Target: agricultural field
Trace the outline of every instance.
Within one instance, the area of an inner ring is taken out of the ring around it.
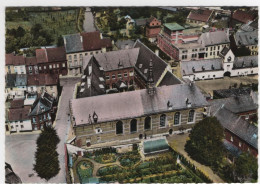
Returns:
[[[197,170],[194,166],[189,163],[182,157],[177,153],[172,150],[154,155],[142,157],[139,150],[136,146],[132,151],[125,153],[117,153],[115,148],[105,148],[91,152],[85,152],[83,156],[81,157],[74,158],[73,175],[76,176],[74,182],[86,182],[94,180],[98,180],[99,182],[103,182],[144,183],[148,183],[152,182],[155,183],[160,182],[169,183],[204,182],[211,182],[204,174]],[[180,157],[181,161],[177,161]]]
[[[6,52],[9,53],[14,51],[18,51],[20,48],[33,47],[45,46],[50,45],[61,45],[61,36],[63,35],[75,33],[79,32],[78,21],[78,17],[80,8],[58,8],[54,9],[46,8],[42,8],[17,8],[16,9],[10,8],[6,8]],[[38,32],[38,34],[35,33]]]

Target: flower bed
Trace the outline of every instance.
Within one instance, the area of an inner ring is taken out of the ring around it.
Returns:
[[[116,162],[117,156],[115,153],[106,153],[108,154],[103,154],[95,156],[94,159],[96,162],[103,164],[111,163]]]
[[[123,170],[122,168],[116,165],[111,165],[113,166],[108,166],[100,168],[97,173],[99,176],[102,176],[115,174]]]
[[[141,158],[139,153],[137,152],[139,151],[131,151],[133,152],[129,152],[121,156],[119,159],[121,166],[126,167],[131,167],[133,166],[140,161]]]
[[[82,161],[78,163],[77,168],[77,173],[82,184],[83,183],[88,181],[88,178],[92,177],[93,169],[93,164],[91,162],[87,161]]]

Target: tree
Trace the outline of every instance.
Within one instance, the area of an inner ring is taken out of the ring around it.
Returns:
[[[64,46],[64,41],[62,36],[60,35],[57,40],[57,46],[59,47]]]
[[[235,162],[234,164],[235,166],[235,173],[237,178],[239,182],[243,182],[250,177],[254,179],[255,180],[257,180],[257,172],[258,168],[257,159],[250,154],[245,152],[241,154]]]
[[[20,25],[17,29],[16,34],[17,37],[23,37],[25,33],[25,31]]]
[[[216,164],[218,165],[222,160],[224,154],[223,143],[222,141],[224,137],[224,131],[221,125],[217,119],[216,117],[207,117],[195,125],[192,130],[189,136],[191,138],[187,142],[185,146],[185,149],[190,156],[195,160],[203,164],[212,166]]]
[[[44,128],[37,140],[37,149],[35,155],[35,162],[34,169],[38,175],[38,176],[47,180],[47,181],[58,174],[60,169],[59,165],[58,154],[56,150],[57,149],[57,145],[60,141],[56,131],[53,127],[48,126],[44,126]]]

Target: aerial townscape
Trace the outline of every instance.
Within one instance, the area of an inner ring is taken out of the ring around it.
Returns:
[[[171,7],[7,7],[5,11],[5,129],[5,183],[170,183],[256,183],[258,176],[258,7]]]

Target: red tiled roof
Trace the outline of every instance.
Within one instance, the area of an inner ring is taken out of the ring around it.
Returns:
[[[85,51],[95,50],[99,50],[103,47],[112,47],[112,45],[111,40],[107,38],[108,39],[101,39],[100,36],[100,32],[98,31],[94,31],[96,32],[87,32],[81,33],[81,35],[83,38],[83,47]]]
[[[200,10],[194,11],[192,10],[188,16],[187,18],[190,19],[198,21],[207,22],[209,20],[210,16],[211,15],[213,11],[211,10]]]
[[[58,80],[59,80],[58,74],[38,74],[34,75],[28,75],[27,80],[27,85],[30,86],[39,86],[52,85],[56,85],[58,84]]]
[[[16,108],[20,108],[24,106],[24,99],[15,99],[11,102],[10,107],[11,109]]]
[[[60,47],[56,48],[47,48],[46,50],[47,52],[48,62],[65,61],[66,59],[66,55],[65,48],[63,47]]]
[[[249,22],[247,21],[250,21],[255,20],[253,19],[257,16],[252,13],[254,12],[249,13],[251,12],[248,12],[240,10],[236,10],[234,13],[232,18],[240,22],[247,23]]]
[[[36,57],[26,57],[25,59],[25,63],[27,66],[30,65],[36,65],[37,63]]]
[[[5,62],[6,60],[6,65],[16,65],[14,66],[21,65],[25,65],[25,57],[23,56],[16,56],[12,54],[8,54],[4,55],[6,56]]]
[[[46,54],[46,50],[44,49],[36,49],[36,55],[37,63],[44,63],[48,62],[48,59]]]
[[[8,116],[8,120],[11,121],[18,121],[27,120],[29,119],[28,115],[31,107],[30,106],[26,106],[22,108],[10,109],[9,108]]]
[[[13,65],[13,59],[14,55],[12,53],[10,54],[5,54],[5,61],[6,65]]]

